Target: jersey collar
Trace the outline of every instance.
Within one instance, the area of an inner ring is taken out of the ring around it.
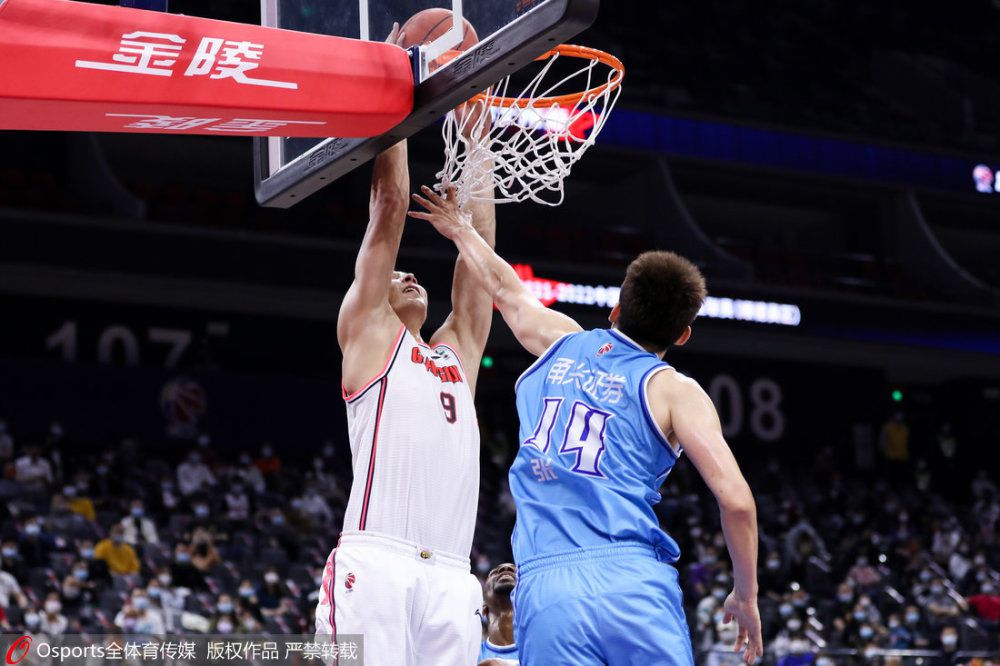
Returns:
[[[609,328],[608,331],[613,335],[617,337],[622,341],[632,346],[639,351],[652,354],[624,333],[617,329]]]

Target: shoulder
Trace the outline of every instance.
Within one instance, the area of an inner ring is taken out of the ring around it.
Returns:
[[[657,395],[673,400],[691,400],[708,399],[707,394],[698,382],[665,363],[654,367],[649,371],[651,375],[648,382],[647,391],[652,395]]]

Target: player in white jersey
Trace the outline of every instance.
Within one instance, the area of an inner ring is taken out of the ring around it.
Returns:
[[[354,480],[340,540],[328,558],[316,612],[317,636],[364,634],[364,662],[370,666],[403,666],[414,664],[469,666],[477,660],[482,628],[477,612],[482,603],[482,588],[470,571],[469,559],[477,510],[479,483],[479,437],[473,400],[478,369],[492,320],[492,301],[471,276],[470,269],[460,258],[453,274],[451,314],[425,345],[420,332],[427,315],[427,293],[412,274],[394,269],[408,207],[409,185],[406,142],[400,142],[375,159],[368,228],[357,258],[354,281],[343,302],[338,322],[338,338],[343,355],[343,389],[347,407]],[[490,245],[494,244],[495,220],[492,204],[471,203],[469,209],[474,226]]]

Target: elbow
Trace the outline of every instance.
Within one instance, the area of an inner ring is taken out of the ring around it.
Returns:
[[[719,498],[719,504],[722,511],[730,515],[748,519],[756,520],[756,505],[749,487],[745,486],[735,492],[727,493]]]

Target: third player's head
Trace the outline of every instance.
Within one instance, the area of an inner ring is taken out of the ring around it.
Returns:
[[[396,270],[392,273],[389,295],[389,304],[398,317],[408,328],[419,329],[423,324],[427,316],[428,299],[426,290],[419,284],[415,276],[411,273]]]
[[[609,319],[617,328],[640,344],[654,352],[662,352],[674,345],[683,345],[691,335],[691,324],[699,311],[706,296],[705,280],[698,268],[688,260],[672,252],[654,251],[641,254],[629,265],[620,293],[619,302],[613,309]]]
[[[488,621],[491,615],[498,617],[505,614],[512,614],[513,612],[510,595],[516,583],[516,566],[511,563],[504,563],[491,570],[486,579],[484,587],[484,612]]]

